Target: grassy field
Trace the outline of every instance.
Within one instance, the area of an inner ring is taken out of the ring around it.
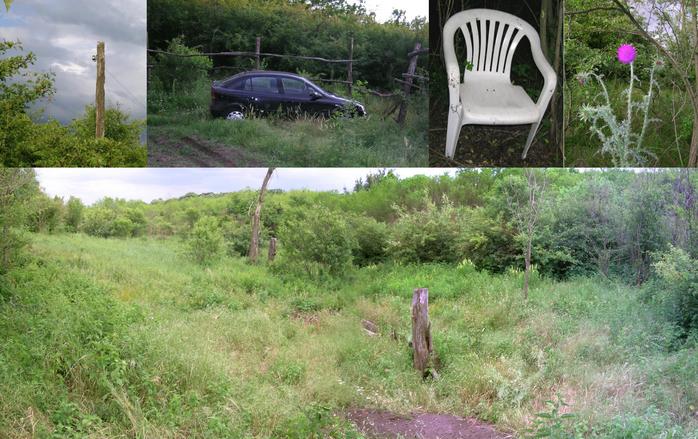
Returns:
[[[693,113],[685,97],[668,87],[662,87],[659,92],[655,92],[650,108],[650,116],[651,120],[643,146],[648,153],[642,166],[677,167],[686,167],[693,125]],[[602,91],[596,82],[590,81],[582,87],[575,79],[566,81],[565,90],[566,94],[565,111],[566,124],[565,139],[565,166],[584,167],[605,167],[612,166],[610,157],[599,154],[601,142],[589,129],[590,124],[582,123],[577,115],[582,104],[599,103],[604,99],[598,96]],[[609,94],[614,99],[612,103],[616,115],[622,121],[627,110],[627,95],[623,98],[623,93],[628,87],[627,83],[620,80],[605,79]],[[635,132],[639,134],[642,122],[640,115],[635,114]],[[634,98],[639,101],[646,91],[635,89]],[[644,80],[642,89],[647,87]]]
[[[242,259],[226,258],[205,269],[188,261],[178,240],[106,240],[77,235],[35,236],[32,257],[0,286],[0,437],[137,437],[141,438],[237,437],[362,437],[340,416],[349,407],[371,407],[406,413],[416,410],[477,417],[507,431],[523,434],[536,419],[554,427],[558,437],[604,437],[617,438],[698,437],[698,348],[694,345],[673,346],[671,330],[643,304],[641,291],[596,278],[557,282],[533,276],[529,302],[523,305],[520,293],[522,272],[494,275],[478,272],[469,265],[373,266],[354,271],[349,278],[320,284],[282,275],[272,266],[251,266]],[[430,288],[433,338],[440,365],[439,379],[423,381],[411,367],[409,306],[413,287]],[[576,415],[570,419],[537,419],[535,413],[550,412],[546,399],[568,403],[561,410]],[[361,319],[369,319],[380,327],[380,336],[370,337],[362,330]]]
[[[395,114],[384,119],[384,115],[394,104],[394,100],[367,95],[357,98],[367,107],[369,118],[342,119],[302,118],[296,121],[278,117],[259,118],[253,117],[244,121],[231,122],[223,119],[214,119],[209,115],[210,83],[201,80],[195,87],[174,94],[151,92],[149,96],[149,164],[157,166],[170,166],[174,156],[183,155],[186,166],[187,144],[193,138],[210,149],[212,141],[217,152],[213,157],[198,157],[214,166],[218,165],[216,158],[221,155],[232,161],[227,165],[250,166],[322,167],[361,166],[396,166],[413,167],[426,166],[428,158],[427,143],[428,113],[425,97],[412,97],[404,129],[394,121]],[[201,155],[199,151],[191,151],[191,155]]]

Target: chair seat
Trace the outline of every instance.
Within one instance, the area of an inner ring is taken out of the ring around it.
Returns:
[[[538,108],[522,87],[513,85],[506,80],[500,81],[486,81],[472,80],[460,85],[460,97],[464,112],[463,124],[500,125],[512,125],[534,123],[540,119],[540,114]]]

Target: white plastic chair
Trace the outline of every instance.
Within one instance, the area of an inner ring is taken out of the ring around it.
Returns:
[[[450,103],[446,144],[446,156],[453,159],[462,126],[467,124],[484,125],[502,125],[533,124],[522,155],[525,159],[557,84],[557,76],[542,52],[539,35],[532,26],[520,18],[500,11],[485,9],[473,9],[457,13],[446,22],[443,32],[443,43],[449,86],[449,99]],[[510,74],[513,56],[518,44],[525,35],[529,39],[535,64],[544,77],[544,88],[535,104],[522,88],[511,83]],[[460,28],[465,38],[468,64],[461,83],[461,73],[454,46],[454,36]]]

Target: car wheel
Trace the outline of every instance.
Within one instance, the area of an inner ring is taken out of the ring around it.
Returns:
[[[236,121],[245,119],[245,115],[242,111],[238,110],[233,110],[235,111],[230,112],[226,117],[227,120]]]

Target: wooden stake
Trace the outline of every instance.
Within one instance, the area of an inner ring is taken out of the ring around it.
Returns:
[[[348,68],[347,77],[349,96],[351,97],[353,94],[353,62],[354,40],[353,36],[350,40],[349,49],[349,55]]]
[[[268,254],[268,260],[269,262],[273,262],[275,258],[277,251],[277,238],[271,238],[270,241],[269,249]]]
[[[260,56],[261,50],[261,37],[257,37],[256,40],[256,48],[255,52],[256,62],[256,70],[260,70],[261,66],[261,60]]]
[[[275,169],[276,168],[269,168],[264,179],[262,187],[260,191],[256,207],[253,216],[252,223],[252,233],[249,251],[248,255],[252,263],[256,263],[258,258],[259,250],[260,219],[264,201],[264,199],[269,181]]]
[[[403,89],[404,95],[400,108],[397,121],[401,127],[403,126],[406,118],[408,101],[407,98],[411,92],[417,65],[418,58],[421,47],[421,43],[417,42],[411,56],[407,74],[405,76],[405,81]]]
[[[104,138],[105,134],[105,43],[100,41],[97,46],[97,58],[96,56],[97,68],[96,95],[96,106],[95,110],[96,124],[96,138],[99,139]]]
[[[412,310],[412,345],[414,350],[413,357],[414,367],[424,375],[429,363],[429,358],[432,351],[432,342],[430,332],[430,325],[428,311],[428,289],[424,288],[418,288],[413,291]]]

